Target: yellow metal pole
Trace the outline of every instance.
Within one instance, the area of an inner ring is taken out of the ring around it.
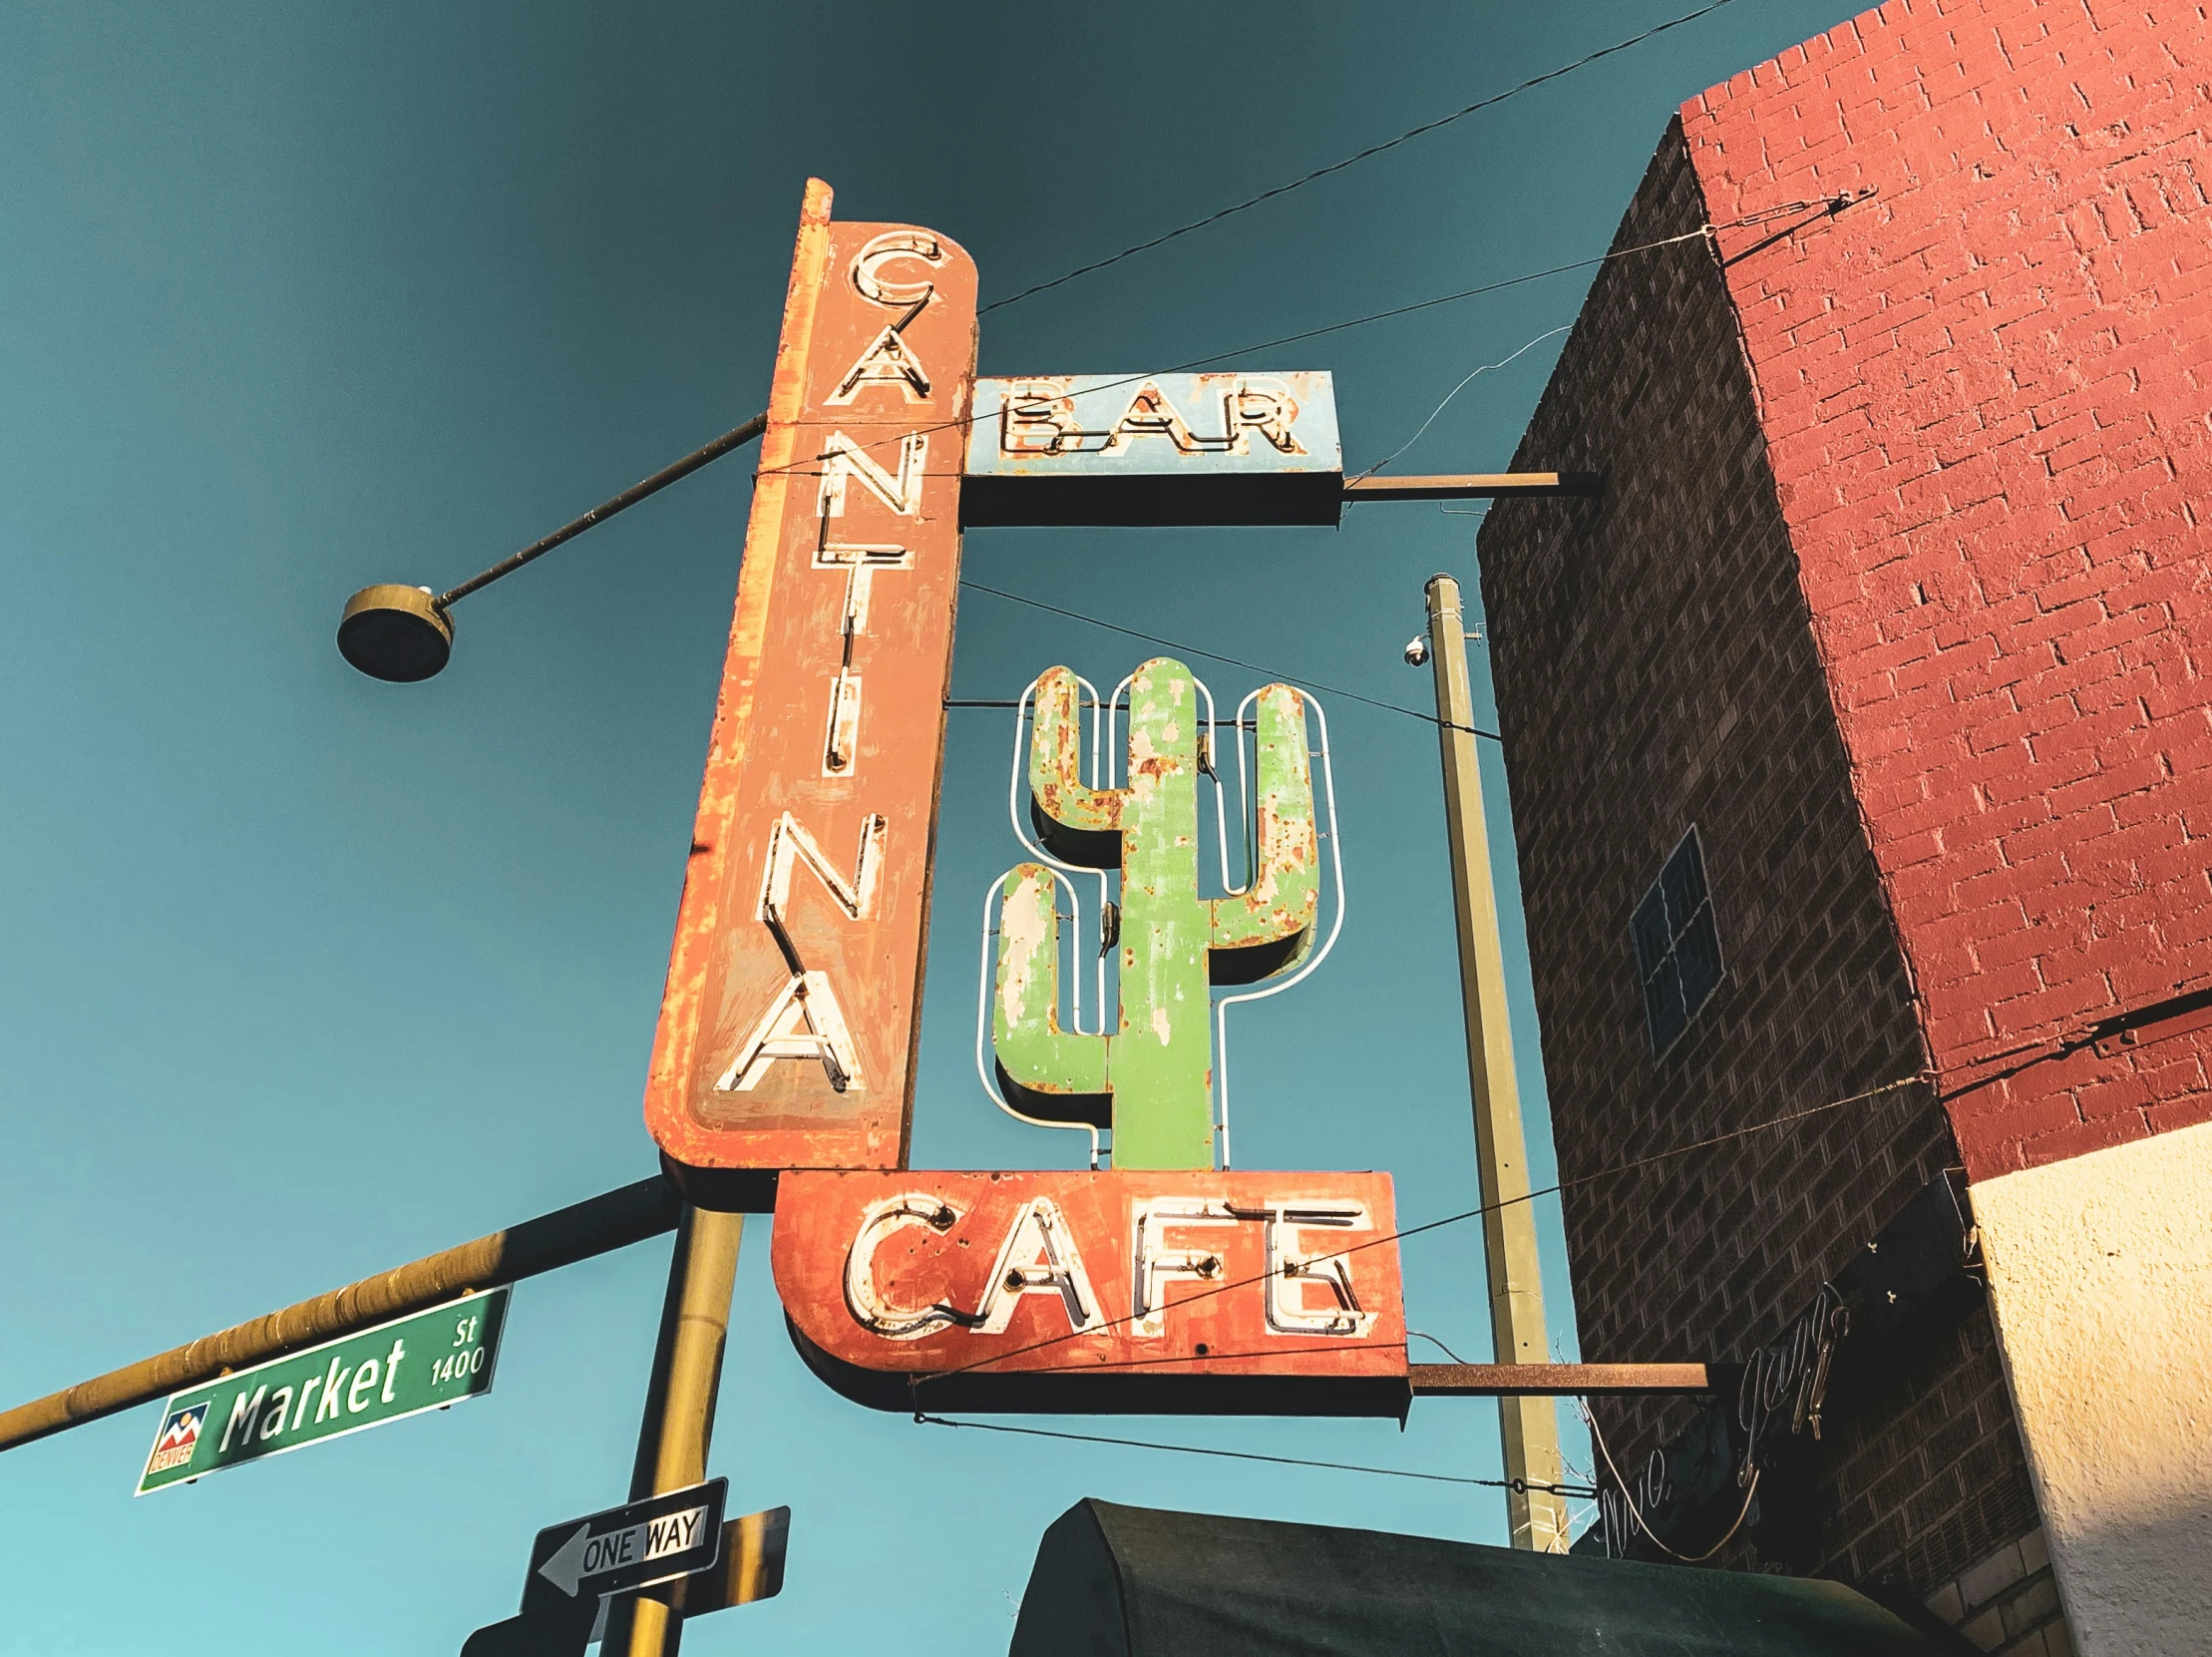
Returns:
[[[704,1481],[733,1296],[744,1215],[686,1207],[678,1230],[631,1488],[633,1501]],[[612,1604],[603,1649],[612,1657],[674,1657],[680,1643],[683,1585],[679,1580],[617,1600]]]
[[[1505,993],[1504,966],[1475,737],[1459,587],[1452,578],[1438,575],[1426,591],[1464,1009],[1495,1356],[1499,1364],[1542,1365],[1549,1361],[1534,1213],[1526,1198],[1531,1187]],[[1512,1547],[1551,1552],[1565,1551],[1569,1542],[1565,1502],[1554,1490],[1525,1487],[1556,1484],[1562,1475],[1556,1410],[1550,1397],[1508,1397],[1499,1399],[1506,1476],[1523,1486],[1507,1492]]]
[[[0,1414],[0,1451],[206,1382],[224,1374],[442,1304],[466,1292],[549,1272],[671,1230],[678,1224],[679,1199],[664,1177],[659,1175],[533,1219],[226,1329]]]

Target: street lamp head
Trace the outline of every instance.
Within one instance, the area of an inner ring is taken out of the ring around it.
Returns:
[[[393,682],[417,682],[437,674],[447,663],[452,649],[453,625],[449,614],[440,606],[430,589],[390,584],[366,587],[347,600],[337,633],[338,648],[349,664],[369,676]]]

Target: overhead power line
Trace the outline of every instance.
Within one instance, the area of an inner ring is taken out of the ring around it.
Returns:
[[[1389,454],[1357,474],[1357,480],[1375,476],[1414,446],[1461,391],[1481,375],[1506,367],[1544,341],[1570,331],[1575,324],[1571,322],[1551,328],[1529,340],[1505,357],[1493,362],[1480,364],[1459,380],[1423,421],[1412,436]]]
[[[1556,69],[1531,78],[1318,169],[1148,239],[982,306],[979,314],[985,314],[1105,268],[1288,194],[1536,88],[1717,11],[1734,0],[1715,1],[1590,53]]]
[[[1088,1444],[1140,1449],[1308,1468],[1343,1471],[1492,1488],[1550,1491],[1573,1497],[1595,1496],[1595,1487],[1454,1475],[1209,1448],[951,1419],[918,1412],[915,1419],[918,1424]]]
[[[1163,646],[1183,654],[1195,655],[1233,665],[1271,677],[1410,717],[1433,725],[1443,723],[1435,716],[1293,674],[1285,672],[1105,621],[1095,617],[963,579],[960,587]],[[1497,733],[1477,727],[1458,727],[1495,741],[1503,741]],[[965,705],[1000,705],[969,703]]]
[[[947,1379],[1104,1332],[1095,1328],[1046,1339],[951,1370],[907,1378],[917,1424],[1123,1448],[1486,1487],[1548,1491],[1569,1497],[1593,1497],[1597,1492],[1593,1486],[1492,1479],[1266,1454],[1258,1452],[957,1420],[926,1413],[921,1406],[921,1390],[931,1380]],[[1504,1207],[1662,1162],[1725,1142],[1934,1083],[1930,1072],[1917,1072],[1854,1094],[1789,1112],[1558,1182],[1546,1188],[1385,1234],[1308,1261],[1309,1265],[1451,1226]],[[1270,1280],[1272,1272],[1212,1286],[1188,1297],[1185,1304]],[[1757,1489],[1755,1474],[1742,1511],[1724,1536],[1696,1560],[1710,1557],[1740,1529]],[[1596,1439],[1598,1429],[1585,1404],[1584,1417]],[[1601,1438],[1597,1446],[1611,1467],[1612,1458]],[[1094,1374],[1096,1365],[1080,1365],[1067,1368]],[[1102,1327],[1109,1330],[1131,1320],[1120,1317]],[[1434,1337],[1408,1330],[1408,1337],[1434,1341]],[[1649,1531],[1640,1511],[1635,1518]],[[1049,1369],[1024,1373],[1059,1373]]]
[[[1707,241],[1713,229],[1729,225],[1704,225],[1692,231],[1627,247],[1374,312],[1185,362],[1169,372],[1177,372],[1284,345],[1297,342],[1507,289],[1548,277],[1604,264],[1614,259],[1692,241]]]
[[[1091,393],[1140,383],[1164,374],[1184,372],[1285,345],[1299,342],[1509,289],[1544,278],[1600,266],[1619,258],[1692,242],[1710,242],[1713,232],[1766,216],[1762,214],[1701,225],[1694,230],[1621,248],[1285,335],[1089,386]],[[887,448],[916,436],[970,428],[978,416],[970,414],[891,433],[857,444],[858,451]],[[755,475],[819,476],[820,454],[798,458],[783,467],[760,467]]]
[[[1376,1236],[1304,1261],[1308,1267],[1466,1222],[1492,1212],[1677,1158],[1707,1148],[1855,1105],[1890,1096],[1912,1087],[1933,1085],[1932,1072],[1918,1071],[1851,1095],[1802,1108],[1599,1169],[1512,1197]],[[909,1377],[908,1384],[919,1400],[919,1389],[931,1381],[949,1379],[1073,1341],[1091,1338],[1134,1321],[1135,1313],[1079,1331],[1048,1337],[1008,1351],[983,1357],[953,1369]],[[1185,1305],[1272,1280],[1274,1271],[1210,1286],[1177,1303]],[[1048,1369],[1021,1372],[1027,1374],[1057,1373]],[[1086,1372],[1096,1365],[1069,1366]]]

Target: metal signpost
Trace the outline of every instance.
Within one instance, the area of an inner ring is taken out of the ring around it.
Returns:
[[[720,1557],[714,1564],[683,1579],[684,1613],[687,1620],[737,1605],[753,1603],[776,1596],[781,1591],[788,1548],[791,1510],[787,1504],[728,1520],[723,1527]]]
[[[743,1225],[743,1215],[686,1207],[672,1255],[630,1488],[633,1502],[705,1481]],[[674,1649],[683,1612],[680,1588],[650,1588],[613,1600],[606,1649],[613,1656],[649,1657]]]
[[[216,1471],[483,1395],[491,1390],[510,1291],[503,1287],[422,1314],[365,1330],[171,1396],[138,1487],[140,1495]]]

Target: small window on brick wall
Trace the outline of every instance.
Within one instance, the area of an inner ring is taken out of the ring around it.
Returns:
[[[1697,832],[1693,825],[1667,859],[1659,875],[1634,912],[1632,931],[1653,1056],[1660,1056],[1670,1047],[1722,979],[1722,960]]]

